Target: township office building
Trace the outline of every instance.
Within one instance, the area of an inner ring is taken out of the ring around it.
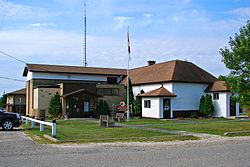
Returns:
[[[217,80],[217,78],[190,62],[177,60],[155,64],[155,61],[149,61],[147,66],[129,70],[132,83],[134,96],[138,96],[142,98],[142,117],[157,118],[156,119],[182,117],[188,117],[192,113],[198,111],[201,96],[207,93],[213,95],[213,104],[215,108],[213,116],[218,117],[239,116],[239,104],[231,100],[233,95],[230,91],[229,87],[223,82]],[[126,100],[126,92],[125,88],[127,80],[127,73],[126,69],[101,68],[69,66],[47,65],[27,64],[22,75],[27,79],[26,88],[26,114],[31,116],[35,115],[34,110],[45,109],[47,114],[50,100],[53,95],[57,92],[60,94],[62,103],[62,116],[67,115],[71,117],[90,117],[91,113],[95,111],[99,100],[105,100],[108,104],[110,108],[119,103]]]

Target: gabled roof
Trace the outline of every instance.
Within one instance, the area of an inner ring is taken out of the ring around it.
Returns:
[[[6,94],[8,95],[26,95],[26,88],[23,88],[9,93]]]
[[[218,79],[212,75],[194,64],[190,62],[177,60],[173,60],[175,61],[170,61],[142,67],[129,70],[130,74],[129,74],[133,85],[148,84],[156,83],[173,82],[178,82],[199,83],[212,83]],[[126,84],[127,79],[125,78],[121,83]]]
[[[228,84],[224,81],[215,81],[214,83],[209,85],[205,91],[206,92],[230,92],[230,88]]]
[[[144,93],[140,95],[137,96],[144,97],[176,97],[176,95],[170,92],[162,86],[162,87],[159,88],[148,92]]]
[[[127,73],[125,69],[104,68],[90,67],[71,66],[53,65],[34,64],[33,64],[27,64],[23,72],[23,76],[27,76],[28,71],[35,72],[55,73],[59,73],[78,74],[88,74],[105,75],[126,75]]]

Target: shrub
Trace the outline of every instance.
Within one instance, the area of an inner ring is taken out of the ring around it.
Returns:
[[[100,100],[97,106],[97,108],[95,114],[96,119],[97,118],[101,115],[110,115],[110,110],[108,105],[106,101],[102,100]]]
[[[200,115],[205,117],[209,116],[213,113],[214,109],[212,101],[212,96],[208,94],[206,95],[201,97],[200,102],[199,109],[199,113]]]
[[[61,107],[60,96],[58,92],[55,92],[57,93],[53,96],[52,96],[49,107],[48,111],[50,115],[54,118],[58,116],[61,112]]]
[[[134,116],[142,116],[142,104],[141,97],[136,97],[136,100],[134,102]]]

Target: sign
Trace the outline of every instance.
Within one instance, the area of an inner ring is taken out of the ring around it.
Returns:
[[[125,102],[123,101],[120,102],[120,103],[114,106],[115,111],[127,111],[127,106]]]

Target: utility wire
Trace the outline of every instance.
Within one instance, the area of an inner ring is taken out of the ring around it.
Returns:
[[[25,82],[25,80],[15,79],[14,78],[2,77],[0,75],[0,79],[4,79],[9,80],[21,82]]]
[[[7,8],[8,0],[6,0],[5,7],[2,19],[1,23],[0,32],[2,30],[3,26],[6,13]]]
[[[16,60],[22,63],[27,64],[27,63],[13,56],[11,56],[11,55],[4,52],[0,50],[0,54],[1,53],[4,55]]]

